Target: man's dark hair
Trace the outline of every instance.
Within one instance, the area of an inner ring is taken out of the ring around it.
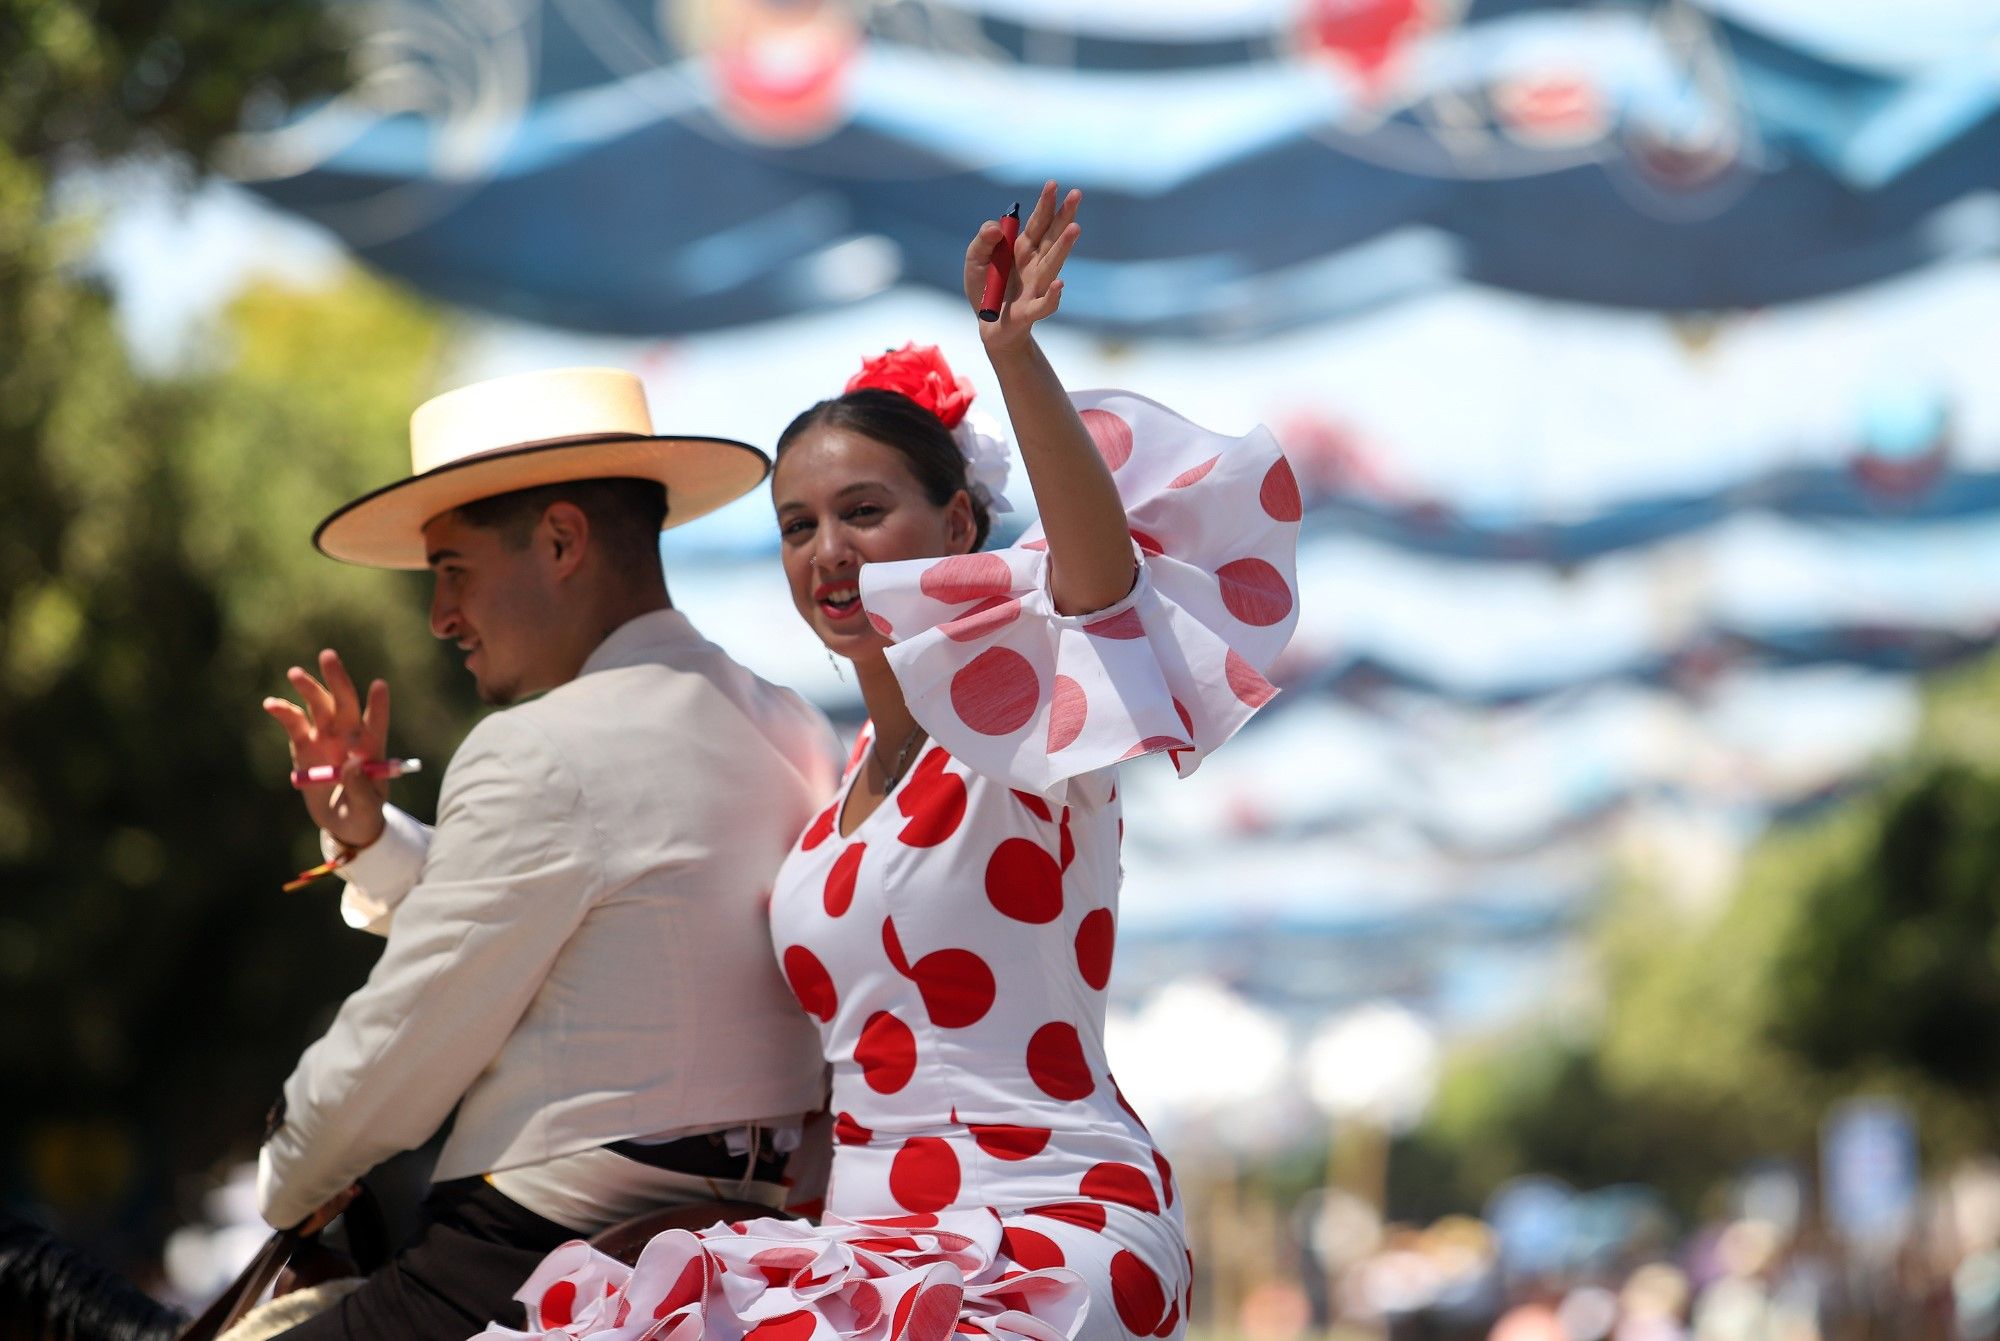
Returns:
[[[589,521],[593,542],[603,546],[614,565],[638,576],[660,572],[659,534],[667,513],[667,491],[658,481],[623,477],[572,481],[532,487],[477,500],[454,509],[454,515],[470,526],[499,531],[504,544],[516,550],[524,547],[547,509],[559,501],[579,507]]]
[[[900,393],[868,386],[818,403],[797,415],[779,438],[775,455],[781,459],[787,448],[810,428],[823,427],[850,430],[898,451],[931,503],[943,507],[959,489],[968,491],[975,528],[974,550],[984,546],[992,523],[988,509],[970,489],[966,462],[951,434],[933,412]]]

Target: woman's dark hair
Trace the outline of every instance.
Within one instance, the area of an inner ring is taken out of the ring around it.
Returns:
[[[929,501],[942,507],[961,489],[968,494],[975,526],[974,551],[984,547],[991,527],[990,512],[971,487],[966,462],[949,430],[935,414],[902,394],[869,386],[817,403],[795,417],[778,439],[775,455],[780,461],[788,447],[806,431],[818,427],[847,430],[877,441],[901,454]]]

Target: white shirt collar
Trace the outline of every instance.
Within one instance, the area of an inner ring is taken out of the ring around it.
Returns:
[[[701,641],[701,637],[686,616],[678,610],[668,608],[648,612],[629,620],[612,631],[592,652],[577,672],[579,678],[594,672],[636,664],[652,659],[649,654],[662,647]]]

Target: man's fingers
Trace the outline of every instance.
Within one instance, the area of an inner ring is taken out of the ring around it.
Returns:
[[[379,678],[371,682],[361,720],[361,745],[364,756],[371,759],[385,758],[390,708],[390,694],[387,682]]]
[[[262,702],[262,708],[285,730],[291,746],[295,764],[298,759],[300,750],[312,743],[311,728],[304,712],[296,705],[286,700],[274,697],[266,697]]]
[[[336,652],[331,649],[321,651],[319,661],[322,677],[343,719],[343,725],[348,725],[347,717],[351,714],[358,719],[361,709],[360,700],[353,680]]]
[[[300,697],[309,720],[316,731],[331,730],[336,709],[332,697],[323,685],[302,668],[295,666],[287,670],[288,679]]]

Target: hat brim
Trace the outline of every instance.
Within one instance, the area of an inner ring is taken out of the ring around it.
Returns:
[[[654,480],[666,486],[668,509],[663,531],[696,519],[754,490],[767,477],[772,463],[759,449],[735,440],[705,437],[618,436],[560,440],[526,445],[454,462],[377,489],[333,512],[314,529],[313,545],[329,557],[363,566],[416,570],[428,567],[423,527],[442,513],[478,500],[521,489],[587,479],[624,477]]]

